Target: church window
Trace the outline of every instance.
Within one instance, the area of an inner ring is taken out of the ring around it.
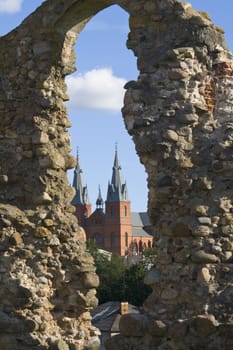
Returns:
[[[141,239],[139,242],[139,252],[141,253],[143,250],[143,244]]]
[[[125,246],[128,247],[128,234],[126,231],[125,236]]]
[[[111,216],[114,216],[114,207],[112,205],[110,209],[111,211]]]
[[[127,206],[124,206],[124,216],[127,216]]]

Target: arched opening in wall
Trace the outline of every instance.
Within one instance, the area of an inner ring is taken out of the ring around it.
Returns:
[[[115,148],[117,143],[118,156],[122,171],[123,180],[127,182],[128,193],[131,204],[131,211],[142,212],[147,211],[147,194],[146,175],[144,167],[139,161],[134,144],[125,127],[121,113],[123,105],[123,98],[125,91],[123,87],[128,80],[137,80],[138,72],[136,66],[136,59],[133,55],[132,51],[127,49],[126,42],[129,30],[128,23],[128,13],[115,4],[99,12],[85,27],[79,35],[75,48],[77,72],[66,78],[70,100],[67,104],[69,117],[72,123],[70,131],[72,142],[72,152],[75,157],[77,149],[79,149],[80,168],[82,168],[84,185],[87,185],[90,200],[93,212],[100,184],[103,200],[106,200],[108,180],[111,180]],[[73,169],[68,174],[71,185],[73,180]]]

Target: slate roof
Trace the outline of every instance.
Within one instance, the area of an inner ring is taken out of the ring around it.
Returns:
[[[111,302],[111,301],[100,305],[95,308],[96,309],[91,310],[92,320],[93,325],[97,327],[101,332],[112,332],[116,333],[119,332],[119,322],[121,317],[120,313],[120,309],[121,303],[116,301]],[[129,311],[129,313],[140,313],[140,309],[135,306],[130,304],[128,305]]]
[[[149,226],[151,225],[147,212],[131,212],[131,221],[133,226],[138,227],[142,227]]]
[[[128,193],[126,183],[123,183],[121,172],[121,167],[119,164],[117,149],[116,147],[114,162],[112,170],[112,176],[111,183],[108,183],[107,200],[107,202],[129,201],[128,197]]]
[[[74,170],[74,175],[72,188],[73,186],[75,189],[75,195],[73,198],[71,203],[74,205],[81,205],[90,204],[88,193],[88,190],[86,184],[84,187],[83,174],[82,170],[80,166],[78,152],[77,153],[77,162],[76,166]]]
[[[133,237],[152,237],[151,235],[146,232],[143,228],[137,228],[133,227],[132,230]]]

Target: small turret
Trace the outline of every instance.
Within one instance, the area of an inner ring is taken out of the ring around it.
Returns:
[[[71,204],[75,206],[76,210],[75,213],[78,219],[80,225],[84,226],[85,224],[85,220],[90,216],[91,212],[91,205],[89,199],[88,193],[87,186],[83,184],[83,174],[82,170],[80,166],[79,159],[78,150],[77,152],[77,163],[74,171],[73,186],[75,189],[75,194],[71,202]]]
[[[96,208],[97,210],[101,210],[103,211],[104,202],[102,197],[101,192],[100,186],[99,185],[99,190],[98,197],[96,201]]]
[[[83,205],[90,204],[88,193],[87,185],[84,186],[83,183],[83,174],[82,170],[80,166],[79,159],[79,155],[77,150],[77,163],[74,172],[73,185],[72,185],[75,189],[76,192],[74,197],[71,203],[76,206],[77,205]]]

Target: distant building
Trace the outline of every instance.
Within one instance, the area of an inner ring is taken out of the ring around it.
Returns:
[[[118,254],[122,256],[129,255],[138,255],[142,253],[145,248],[152,247],[153,236],[152,235],[152,227],[146,212],[137,213],[131,211],[126,182],[123,182],[118,157],[118,153],[116,148],[114,162],[112,170],[112,178],[108,185],[107,198],[105,202],[105,211],[104,204],[100,188],[96,202],[96,209],[92,213],[92,207],[89,200],[87,187],[83,181],[83,175],[79,161],[79,157],[77,154],[77,163],[74,172],[73,186],[76,192],[74,197],[72,203],[76,208],[76,215],[80,224],[85,230],[88,239],[92,239],[96,241],[98,247],[110,252]]]

